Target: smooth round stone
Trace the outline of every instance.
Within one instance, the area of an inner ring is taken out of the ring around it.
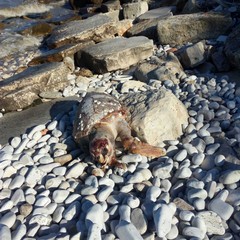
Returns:
[[[12,196],[11,199],[13,202],[14,206],[15,206],[20,202],[25,201],[25,197],[24,193],[22,189],[19,189],[15,190],[15,191]]]
[[[76,202],[71,203],[66,209],[63,213],[63,218],[64,218],[69,221],[76,217],[80,214],[81,207],[79,202],[78,201],[74,201]]]
[[[57,127],[58,121],[56,120],[54,120],[47,125],[47,129],[51,131],[55,129]]]
[[[141,235],[145,233],[147,231],[148,223],[148,222],[144,214],[143,215],[143,211],[139,208],[135,208],[131,213],[131,216],[130,216],[132,224],[136,227],[138,231]]]
[[[193,202],[196,198],[205,199],[207,198],[207,192],[203,189],[192,189],[188,191],[187,194],[188,201],[191,203],[193,203]]]
[[[36,223],[40,225],[41,226],[46,226],[50,225],[50,224],[52,220],[52,219],[48,214],[48,216],[40,214],[34,216],[29,220],[29,224],[33,224]]]
[[[172,187],[172,183],[167,179],[164,179],[161,181],[160,188],[163,192],[169,192],[169,191],[171,188]]]
[[[81,199],[81,195],[76,193],[71,194],[65,201],[65,204],[70,204],[76,201],[79,201]]]
[[[36,201],[34,205],[37,207],[46,207],[51,201],[52,200],[48,197],[42,196],[43,197],[39,197]]]
[[[206,143],[200,138],[195,138],[192,142],[193,146],[200,152],[203,153],[205,149],[206,145]]]
[[[210,136],[209,130],[208,132],[205,128],[201,128],[198,132],[199,137],[203,138],[209,136]]]
[[[2,205],[0,209],[0,212],[4,212],[4,211],[12,209],[13,207],[14,206],[12,201],[10,200],[9,200],[4,203]]]
[[[206,153],[210,155],[214,154],[218,149],[220,146],[220,144],[218,143],[214,143],[216,144],[211,144],[206,147]]]
[[[127,183],[137,183],[142,182],[148,180],[152,177],[152,174],[150,170],[148,169],[141,169],[139,170],[132,175],[129,177],[131,178],[129,178]]]
[[[161,179],[165,179],[170,177],[170,173],[173,167],[173,163],[161,163],[157,165],[153,168],[152,172],[154,177],[159,177]]]
[[[214,198],[208,205],[208,209],[216,213],[223,219],[227,221],[230,218],[234,211],[234,208],[229,204],[225,202],[218,198]]]
[[[19,162],[26,166],[32,166],[34,163],[33,159],[31,158],[32,157],[26,154],[24,154],[20,157]]]
[[[95,194],[98,190],[98,188],[91,186],[85,185],[81,190],[81,195],[86,196]]]
[[[21,138],[19,137],[16,137],[12,138],[12,139],[10,143],[13,148],[17,148],[21,142]]]
[[[55,190],[53,193],[52,198],[54,202],[59,203],[63,203],[68,196],[69,196],[70,192],[67,190]]]
[[[184,221],[189,221],[187,222],[191,221],[194,216],[194,213],[190,211],[186,210],[181,210],[183,211],[180,211],[179,215],[180,219]]]
[[[170,240],[177,239],[178,235],[179,235],[179,231],[176,225],[177,224],[172,224],[171,230],[170,231],[166,236],[166,238]]]
[[[185,143],[184,145],[183,143],[183,147],[187,150],[187,153],[191,156],[196,153],[198,153],[197,149],[191,144],[189,143]]]
[[[93,175],[97,177],[102,177],[100,178],[104,177],[105,173],[104,172],[101,168],[94,168],[91,173]]]
[[[178,169],[175,175],[176,178],[180,179],[184,179],[188,178],[192,175],[192,171],[187,167],[183,167],[179,169]]]
[[[228,171],[222,175],[220,176],[219,181],[224,184],[232,184],[238,182],[240,179],[240,170],[235,170],[231,171],[232,170]]]
[[[64,176],[66,172],[67,168],[63,166],[59,166],[61,167],[57,167],[53,169],[53,173],[58,176]]]
[[[129,155],[124,155],[122,158],[122,162],[125,163],[130,163],[141,162],[142,160],[142,156],[138,154],[133,154]]]
[[[12,240],[11,233],[9,227],[3,224],[0,224],[0,239],[7,240]]]
[[[62,179],[59,177],[54,177],[56,178],[51,178],[46,181],[45,185],[46,189],[56,188],[60,186],[59,185],[62,183]]]
[[[54,161],[52,157],[48,156],[44,156],[40,158],[39,161],[40,164],[48,164],[53,162]]]
[[[97,194],[96,196],[99,202],[103,202],[106,201],[106,200],[110,195],[113,191],[113,188],[110,186],[104,186]]]
[[[33,194],[29,194],[27,195],[26,196],[26,202],[30,204],[34,204],[34,203],[36,199],[34,195]]]
[[[194,206],[196,210],[200,211],[205,209],[205,203],[204,199],[198,198],[193,201],[193,206]]]
[[[191,237],[199,239],[203,239],[205,235],[205,233],[200,229],[196,227],[194,227],[188,226],[190,227],[185,227],[182,232],[183,235],[189,237]]]
[[[14,190],[12,189],[20,188],[25,181],[25,178],[21,175],[16,175],[18,176],[14,177],[9,185],[9,189]]]
[[[180,150],[174,157],[174,160],[179,161],[183,161],[187,156],[187,150],[185,149]]]
[[[22,205],[21,204],[19,211],[20,209],[20,214],[26,217],[27,216],[32,212],[33,206],[30,204],[26,203]]]
[[[201,165],[201,164],[203,161],[205,157],[205,154],[201,152],[202,153],[195,153],[192,158],[192,162],[193,164],[198,166]]]
[[[32,139],[33,136],[36,132],[44,130],[46,127],[44,124],[40,124],[42,125],[38,125],[33,128],[28,134],[29,135],[27,135],[29,139]]]
[[[5,178],[9,178],[13,176],[11,175],[13,175],[18,171],[12,166],[7,166],[4,170],[4,172],[2,178],[4,179]]]
[[[85,165],[82,163],[78,163],[74,164],[73,166],[71,166],[69,170],[68,169],[65,175],[66,179],[73,178],[79,178],[83,172],[85,168]]]
[[[14,224],[16,220],[16,216],[14,212],[10,211],[5,214],[1,216],[0,220],[0,224],[4,224],[5,225],[9,228],[11,228]]]
[[[104,226],[104,216],[102,206],[100,204],[96,204],[94,205],[88,209],[86,214],[85,223],[88,229],[90,227],[92,223],[93,223],[97,224],[100,228],[101,230]]]
[[[25,224],[20,224],[12,233],[12,239],[16,240],[20,240],[24,238],[23,237],[26,235],[27,229],[27,228]]]
[[[161,193],[161,189],[159,187],[155,186],[152,186],[148,188],[146,194],[146,199],[148,199],[154,202],[155,202],[158,197],[159,197]]]
[[[99,184],[99,186],[106,185],[104,186],[108,186],[114,188],[115,184],[113,180],[109,178],[105,177],[101,177],[103,178],[100,178],[98,182]]]
[[[96,177],[92,175],[88,177],[87,177],[85,181],[85,185],[91,186],[95,188],[97,188],[99,184],[98,185],[98,181],[97,177]]]
[[[58,206],[60,207],[57,207],[53,214],[53,220],[52,218],[53,222],[59,223],[62,219],[63,215],[63,213],[65,209],[63,206]]]
[[[133,196],[129,196],[127,199],[127,205],[131,208],[133,209],[139,206],[140,205],[140,201],[137,197]]]
[[[154,207],[153,215],[155,226],[157,232],[157,236],[161,238],[165,237],[170,231],[171,229],[172,218],[175,212],[170,206],[171,205],[163,204],[159,204]]]
[[[134,187],[133,188],[133,184],[127,184],[123,186],[122,186],[120,190],[120,192],[128,193],[132,191]]]

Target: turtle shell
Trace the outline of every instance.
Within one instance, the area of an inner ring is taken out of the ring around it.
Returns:
[[[119,112],[122,110],[122,106],[120,102],[112,96],[105,93],[91,92],[92,93],[87,93],[85,97],[83,98],[78,107],[74,122],[73,132],[73,136],[76,141],[78,142],[89,134],[92,128],[95,124],[100,123],[102,119],[106,118],[108,115],[113,113],[114,112]]]

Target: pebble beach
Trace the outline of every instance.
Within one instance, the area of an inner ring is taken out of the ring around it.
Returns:
[[[43,102],[55,98],[76,97],[77,101],[68,112],[55,115],[47,122],[36,125],[30,125],[28,130],[17,136],[11,136],[7,142],[0,145],[0,240],[60,239],[65,240],[87,239],[120,240],[169,240],[173,239],[180,240],[236,240],[240,239],[240,129],[240,87],[228,77],[227,72],[220,77],[210,73],[198,74],[192,70],[183,70],[179,75],[177,83],[170,80],[160,81],[154,79],[139,85],[132,69],[119,70],[82,77],[76,73],[81,67],[76,67],[70,59],[65,59],[73,71],[67,75],[68,84],[59,92],[44,91],[40,94]],[[182,134],[176,139],[169,139],[160,144],[167,151],[165,156],[153,159],[136,154],[128,154],[121,147],[115,147],[118,160],[126,164],[127,169],[110,167],[105,170],[87,154],[83,153],[73,139],[72,133],[77,104],[90,91],[106,92],[119,99],[129,92],[144,94],[148,91],[157,91],[163,89],[172,93],[186,108],[188,115],[187,123],[182,128]],[[40,41],[27,53],[29,58],[23,55],[18,59],[11,59],[4,56],[0,59],[1,80],[3,81],[16,74],[15,67],[17,62],[26,67],[34,55],[39,56]],[[151,56],[144,60],[148,63],[153,62],[173,49],[170,45],[154,44],[154,48]],[[4,119],[6,112],[2,111],[1,119]],[[67,164],[60,164],[66,160]]]

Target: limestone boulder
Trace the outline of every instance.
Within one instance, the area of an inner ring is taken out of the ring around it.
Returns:
[[[164,89],[161,89],[156,91],[147,91],[143,93],[132,93],[126,94],[122,100],[125,105],[129,108],[131,115],[130,123],[133,130],[136,135],[143,141],[155,146],[159,146],[163,142],[167,140],[172,140],[176,139],[180,137],[182,133],[182,129],[185,124],[187,124],[188,118],[188,114],[187,110],[181,101],[174,96],[171,92]]]
[[[30,67],[24,71],[14,76],[4,80],[0,82],[0,109],[4,109],[7,111],[12,111],[30,106],[35,100],[39,99],[39,93],[41,92],[50,90],[53,91],[63,90],[69,83],[67,76],[70,70],[64,63],[48,63]]]
[[[87,47],[81,50],[79,55],[82,60],[78,60],[78,62],[82,62],[91,70],[97,73],[103,73],[120,69],[125,69],[137,63],[142,60],[147,58],[151,56],[153,52],[153,42],[147,38],[142,36],[137,37],[127,38],[121,38],[109,39],[95,45]]]
[[[94,43],[93,41],[89,41],[87,42],[76,44],[69,44],[62,46],[58,48],[52,49],[46,52],[45,52],[38,56],[32,59],[28,64],[28,66],[33,66],[39,64],[41,64],[47,62],[62,62],[65,57],[69,57],[73,58],[74,54],[80,50],[81,49],[89,45],[93,45]]]
[[[220,35],[224,34],[231,26],[232,22],[232,17],[216,13],[212,13],[208,12],[209,13],[199,13],[179,15],[172,16],[165,19],[159,20],[157,27],[158,41],[159,39],[160,44],[180,45],[189,42],[195,43],[201,40],[207,39],[216,38]]]
[[[240,43],[240,25],[238,25],[229,35],[226,42],[225,47],[225,53],[228,59],[231,64],[232,65],[237,68],[240,69],[240,47],[239,49]]]
[[[67,44],[84,42],[89,41],[99,42],[105,39],[113,38],[117,35],[122,35],[122,29],[119,29],[119,23],[121,26],[121,22],[118,23],[111,18],[103,14],[99,14],[88,18],[84,20],[79,20],[68,22],[54,29],[51,35],[47,40],[47,44],[50,48],[54,48],[62,46]]]

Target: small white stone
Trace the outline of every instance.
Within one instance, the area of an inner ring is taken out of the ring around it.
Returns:
[[[178,169],[175,175],[176,178],[180,179],[184,179],[189,178],[192,174],[192,170],[191,172],[190,168],[186,167],[181,167],[183,168]]]
[[[104,187],[98,192],[96,196],[99,202],[103,202],[106,201],[106,200],[113,191],[113,188],[110,186],[106,186]]]
[[[228,171],[222,175],[221,176],[219,180],[221,183],[226,184],[232,184],[238,182],[240,179],[240,170],[230,170]]]
[[[24,176],[20,175],[16,175],[12,180],[10,184],[9,185],[9,189],[14,190],[12,189],[20,188],[23,184],[25,181],[25,180]]]
[[[101,234],[101,229],[99,225],[97,224],[93,224],[89,227],[87,239],[89,240],[93,240],[102,239]]]
[[[103,229],[104,223],[103,210],[101,205],[99,204],[95,204],[90,208],[88,209],[85,220],[85,223],[88,229],[93,223],[97,224],[100,228],[101,229]]]
[[[128,179],[128,183],[137,183],[148,180],[152,177],[151,171],[148,169],[141,169],[136,172]]]
[[[165,237],[170,231],[171,229],[172,218],[175,212],[172,209],[169,205],[165,204],[159,204],[154,207],[153,216],[156,229],[157,233],[157,236],[161,238]]]
[[[205,154],[203,153],[195,153],[192,158],[192,162],[193,164],[198,166],[201,165],[201,164],[203,161],[205,157]]]
[[[186,210],[181,210],[183,211],[180,211],[179,215],[180,219],[184,221],[189,221],[187,222],[192,221],[190,220],[194,217],[194,213],[190,211]]]
[[[79,178],[80,176],[83,172],[85,168],[85,165],[82,163],[77,163],[75,164],[67,171],[65,176],[67,179],[72,178]]]
[[[21,142],[21,138],[19,137],[14,137],[11,141],[10,143],[13,148],[17,148]]]
[[[187,156],[187,150],[185,149],[180,150],[174,157],[174,160],[179,161],[183,161]]]
[[[74,201],[76,202],[71,203],[66,209],[63,213],[63,218],[64,218],[69,221],[78,216],[80,212],[81,208],[80,203],[78,201]]]
[[[27,172],[26,178],[26,180],[25,178],[27,184],[32,187],[34,187],[37,183],[37,182],[41,180],[44,175],[45,175],[44,172],[39,169],[35,167],[32,167],[28,173]]]
[[[59,203],[63,203],[70,193],[68,190],[62,190],[58,189],[60,190],[55,190],[53,193],[52,197],[54,201],[54,202]]]
[[[205,233],[200,229],[196,227],[194,227],[188,226],[190,227],[185,227],[182,232],[183,235],[188,237],[192,237],[194,238],[194,237],[198,239],[203,239],[205,235]]]

